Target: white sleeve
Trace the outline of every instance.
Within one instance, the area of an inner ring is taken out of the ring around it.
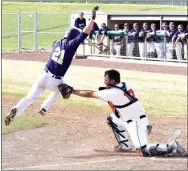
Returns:
[[[126,85],[127,91],[133,88],[132,87],[131,85],[126,83]]]
[[[105,89],[107,90],[103,90],[96,92],[95,92],[97,97],[102,100],[106,102],[111,101],[112,97],[111,93],[109,89]]]

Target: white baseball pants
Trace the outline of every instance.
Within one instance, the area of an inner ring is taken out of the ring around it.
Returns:
[[[184,58],[187,59],[188,53],[188,49],[187,51],[188,47],[188,44],[184,44]]]
[[[18,111],[17,115],[21,114],[29,105],[33,103],[36,98],[47,89],[54,92],[44,101],[44,102],[41,107],[47,110],[48,110],[55,101],[59,98],[61,94],[58,90],[57,86],[63,83],[63,76],[62,79],[56,79],[52,77],[53,73],[52,75],[48,70],[48,72],[47,74],[44,70],[42,74],[39,77],[33,85],[26,97],[23,98],[13,107],[18,109]]]
[[[170,42],[166,44],[166,58],[169,59],[173,59],[173,47],[172,42]]]
[[[133,51],[135,44],[134,42],[129,42],[131,43],[128,43],[127,49],[128,47],[127,52],[127,56],[133,56]]]
[[[147,53],[151,51],[151,52],[155,52],[155,45],[154,47],[152,43],[151,42],[149,46],[149,42],[148,44],[147,42],[145,47],[145,42],[139,42],[139,51],[140,57],[147,57]],[[145,53],[145,49],[147,49],[146,52],[146,56]]]
[[[114,45],[114,48],[116,52],[116,56],[120,56],[121,54],[121,45]]]
[[[182,43],[181,42],[177,42],[175,49],[176,51],[176,55],[178,60],[182,60],[182,52],[181,54],[182,48]]]
[[[164,43],[162,42],[160,43],[155,43],[155,46],[158,58],[160,59],[164,59]]]
[[[155,43],[153,42],[148,42],[147,45],[147,52],[151,52],[149,53],[155,52]]]
[[[139,42],[139,51],[140,57],[145,57],[144,52],[145,47],[144,46],[144,42]]]
[[[147,126],[149,123],[148,124],[148,119],[146,116],[145,118],[139,119],[135,121],[129,122],[130,123],[125,122],[125,127],[127,131],[128,132],[133,144],[135,148],[139,148],[143,146],[148,144],[147,137]]]

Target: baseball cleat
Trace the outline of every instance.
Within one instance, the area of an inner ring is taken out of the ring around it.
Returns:
[[[8,126],[13,120],[13,119],[18,111],[18,109],[17,108],[13,108],[10,112],[10,114],[6,116],[5,121],[5,125]]]
[[[187,152],[186,154],[186,151],[180,144],[176,139],[174,142],[175,143],[173,143],[176,148],[177,155],[178,154],[182,156],[182,157],[186,156]]]
[[[131,147],[128,149],[123,148],[122,145],[117,145],[114,147],[114,151],[117,152],[130,152],[132,149],[132,147]]]
[[[44,116],[47,111],[43,108],[39,111],[40,114]]]

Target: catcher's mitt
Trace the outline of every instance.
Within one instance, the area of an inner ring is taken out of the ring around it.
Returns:
[[[60,91],[62,96],[64,99],[68,99],[72,93],[73,91],[73,87],[70,86],[66,84],[60,84],[58,87],[59,91]]]

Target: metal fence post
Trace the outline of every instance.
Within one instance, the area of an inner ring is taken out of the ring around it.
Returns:
[[[160,19],[160,29],[162,30],[163,17],[161,14]]]
[[[38,14],[39,13],[35,12],[34,19],[34,48],[35,52],[38,51]]]
[[[20,54],[22,47],[22,40],[21,27],[21,12],[18,12],[18,51]]]
[[[85,57],[85,42],[83,42],[83,57]]]
[[[90,42],[90,56],[92,53],[92,41],[93,39],[91,37],[89,44]]]
[[[94,38],[92,46],[93,48],[93,52],[95,55],[95,38]]]
[[[164,60],[165,58],[164,62],[166,62],[166,53],[167,47],[166,46],[167,40],[166,42],[166,37],[164,35]]]
[[[147,34],[148,34],[147,32],[144,40],[144,57],[147,57]]]
[[[128,36],[125,36],[126,44],[126,57],[128,57]]]
[[[107,47],[109,47],[109,51],[108,49],[107,52],[108,50],[107,55],[111,55],[111,50],[112,44],[111,46],[112,41],[111,43],[112,40],[108,37],[110,36],[107,36]],[[102,50],[103,50],[103,49],[102,48]]]

